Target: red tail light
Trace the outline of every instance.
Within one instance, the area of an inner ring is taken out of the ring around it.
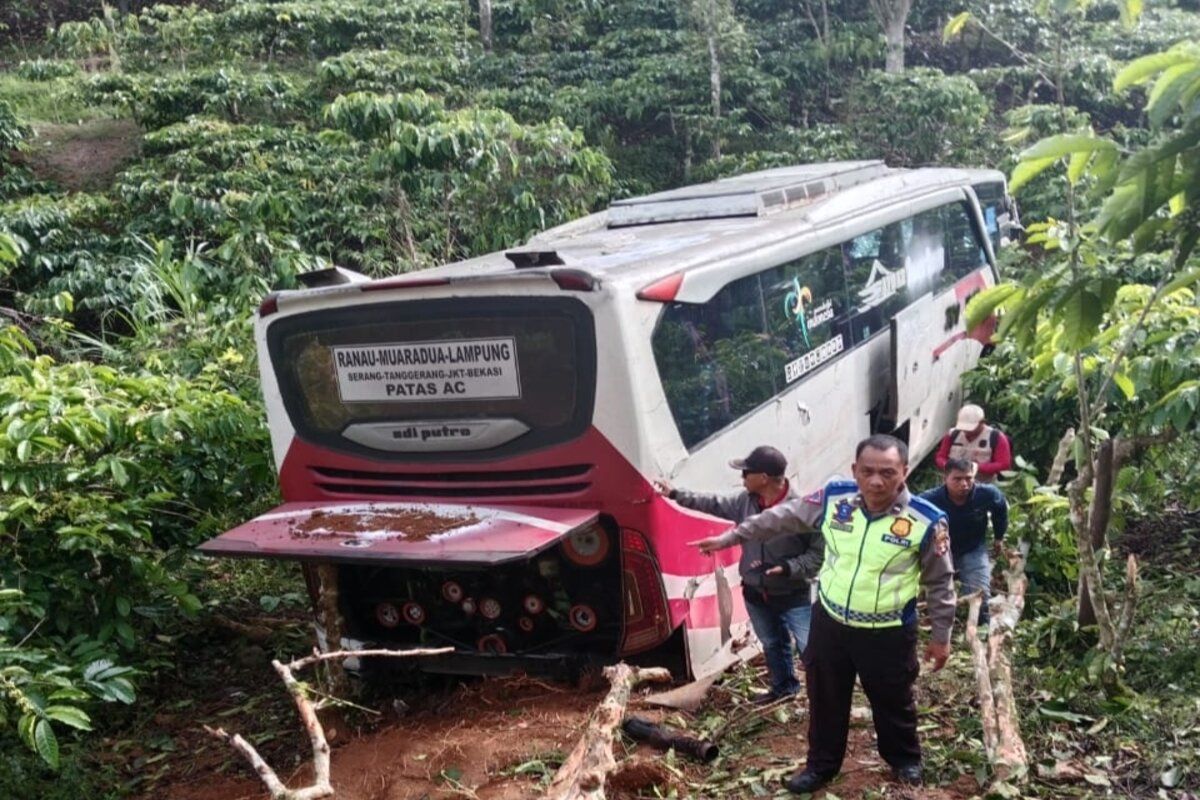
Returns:
[[[560,289],[574,291],[594,291],[597,283],[594,277],[580,270],[560,269],[549,272],[551,277]]]
[[[259,317],[265,317],[273,314],[278,311],[278,298],[279,296],[277,292],[271,292],[261,302],[259,309]]]
[[[648,650],[666,640],[671,632],[669,610],[659,568],[648,543],[641,533],[628,529],[621,529],[623,578],[622,595],[624,610],[624,632],[619,653],[624,656]]]
[[[661,279],[641,289],[637,295],[639,299],[658,302],[672,302],[681,287],[684,276],[682,272],[678,272]]]

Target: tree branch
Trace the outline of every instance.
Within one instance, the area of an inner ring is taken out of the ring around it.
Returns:
[[[294,671],[324,661],[340,661],[350,657],[382,656],[391,657],[412,657],[438,655],[453,652],[452,647],[434,649],[337,651],[324,653],[314,650],[314,655],[294,660],[286,665],[277,660],[271,662],[295,702],[298,713],[308,733],[313,754],[313,781],[310,786],[295,790],[288,789],[252,745],[240,735],[231,735],[221,728],[202,727],[211,735],[229,744],[246,758],[269,790],[272,800],[316,800],[334,794],[330,778],[330,749],[315,709],[308,696],[307,687],[295,679]]]
[[[1141,311],[1133,327],[1128,331],[1116,356],[1111,360],[1104,377],[1096,394],[1099,411],[1106,404],[1105,395],[1107,390],[1128,353],[1137,332],[1141,329],[1150,310],[1160,298],[1172,276],[1170,274],[1164,276],[1155,288],[1151,297]]]
[[[616,728],[620,725],[633,688],[637,683],[648,680],[657,681],[671,680],[669,671],[662,668],[636,668],[622,662],[604,669],[604,675],[609,679],[611,686],[609,693],[595,710],[584,733],[569,756],[559,768],[546,792],[546,797],[552,800],[604,800],[607,776],[617,765],[611,749]]]
[[[1076,436],[1074,427],[1069,427],[1061,438],[1049,472],[1046,485],[1056,487],[1060,484],[1067,460],[1071,452],[1071,448]]]

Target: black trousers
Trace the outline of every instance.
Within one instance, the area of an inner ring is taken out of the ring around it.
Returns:
[[[846,749],[853,688],[857,674],[871,705],[880,755],[892,767],[901,767],[919,763],[921,759],[913,685],[919,672],[916,625],[872,630],[850,627],[832,619],[819,601],[814,604],[809,642],[804,655],[809,712],[807,769],[825,775],[840,772]]]

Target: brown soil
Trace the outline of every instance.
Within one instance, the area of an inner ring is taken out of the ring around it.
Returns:
[[[290,532],[294,537],[305,538],[313,535],[354,536],[360,533],[375,531],[391,531],[409,541],[423,541],[441,533],[478,523],[478,518],[472,515],[456,517],[444,517],[428,511],[398,511],[376,512],[369,508],[367,513],[330,513],[317,509],[306,519],[290,523]]]
[[[117,172],[140,152],[142,132],[132,120],[97,120],[75,125],[42,124],[35,127],[37,136],[32,149],[24,160],[37,178],[52,182],[69,191],[88,191],[102,189],[110,185]]]
[[[332,772],[336,800],[444,800],[455,797],[476,797],[480,800],[522,800],[540,795],[541,780],[569,752],[606,689],[582,690],[519,676],[475,681],[447,691],[408,698],[415,708],[398,714],[392,710],[373,730],[347,733],[347,726],[336,718],[326,722],[333,734]],[[710,712],[751,721],[729,730],[727,739],[739,741],[724,759],[708,766],[677,758],[671,766],[661,754],[644,744],[616,754],[623,760],[609,787],[613,800],[666,796],[673,788],[679,797],[758,797],[750,786],[709,791],[702,788],[717,768],[736,775],[756,770],[771,772],[761,783],[772,796],[779,790],[778,780],[802,763],[805,723],[803,700],[788,709],[784,723],[773,716],[756,717],[743,701],[717,688]],[[240,756],[218,744],[205,742],[203,758],[183,747],[179,759],[193,759],[185,770],[166,776],[141,800],[267,800],[267,793]],[[978,786],[966,775],[951,785],[926,787],[916,791],[894,784],[876,752],[870,722],[858,721],[852,727],[849,752],[842,775],[817,800],[829,794],[845,800],[865,797],[898,800],[961,800],[978,795]],[[269,721],[275,728],[292,726],[288,744],[272,741],[263,752],[291,787],[301,787],[308,781],[310,755],[292,710],[262,707],[263,721],[240,720],[242,734],[255,734]],[[637,715],[657,721],[671,721],[662,709],[636,707]],[[953,730],[926,732],[925,736],[953,738]]]

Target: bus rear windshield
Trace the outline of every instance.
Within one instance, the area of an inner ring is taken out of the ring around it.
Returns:
[[[268,329],[268,349],[288,413],[299,437],[340,450],[403,454],[405,459],[452,452],[456,458],[518,452],[575,437],[590,425],[595,383],[595,341],[590,311],[577,300],[566,298],[495,297],[397,302],[338,308],[281,318]]]

